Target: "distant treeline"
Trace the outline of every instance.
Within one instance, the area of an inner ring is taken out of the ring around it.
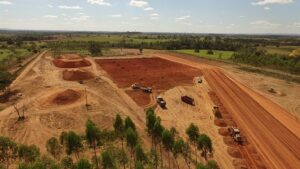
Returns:
[[[276,54],[267,54],[265,51],[261,50],[257,50],[256,48],[252,48],[248,47],[249,48],[243,48],[241,49],[233,55],[232,59],[236,62],[248,64],[259,67],[264,67],[286,71],[293,73],[300,74],[300,56],[295,57],[283,56]]]

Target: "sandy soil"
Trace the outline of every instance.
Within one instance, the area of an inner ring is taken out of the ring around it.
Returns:
[[[216,93],[226,108],[242,131],[246,135],[249,142],[255,146],[262,157],[262,160],[265,164],[267,168],[297,168],[300,164],[300,146],[300,125],[298,121],[286,111],[263,96],[254,92],[254,91],[230,78],[220,70],[211,66],[193,62],[172,56],[168,55],[155,55],[167,59],[197,67],[203,70],[205,78],[208,80],[209,84]],[[255,162],[253,163],[258,167],[262,165]],[[257,157],[251,157],[252,160]]]

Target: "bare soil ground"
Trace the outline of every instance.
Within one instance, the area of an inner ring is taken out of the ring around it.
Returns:
[[[299,122],[283,109],[266,98],[231,78],[221,70],[213,66],[168,55],[158,54],[138,56],[143,58],[137,59],[135,54],[134,58],[110,59],[100,59],[95,62],[91,57],[84,58],[90,65],[83,68],[77,64],[72,63],[73,69],[69,69],[76,77],[81,71],[93,73],[93,78],[86,80],[81,84],[76,81],[70,81],[64,80],[63,72],[68,70],[69,61],[76,62],[81,59],[73,55],[63,57],[62,68],[55,66],[51,54],[41,55],[26,68],[10,87],[12,91],[17,90],[23,94],[17,102],[17,106],[25,112],[26,121],[17,121],[17,115],[10,102],[6,104],[9,106],[0,113],[0,135],[9,136],[19,143],[36,144],[45,152],[45,143],[50,137],[57,136],[63,131],[68,130],[84,133],[84,124],[88,118],[92,119],[103,129],[112,127],[116,113],[120,113],[123,117],[130,116],[135,123],[146,148],[150,148],[151,142],[145,132],[145,118],[144,107],[155,104],[155,98],[159,93],[167,102],[167,109],[156,108],[156,112],[161,118],[164,126],[168,128],[173,126],[177,128],[181,136],[186,138],[185,129],[192,122],[199,126],[200,132],[208,134],[212,139],[214,147],[214,152],[209,158],[217,161],[221,168],[296,168],[300,166],[299,145],[300,132]],[[237,125],[247,139],[247,144],[243,146],[236,145],[226,131],[226,126]],[[140,92],[134,93],[129,88],[132,83],[137,83],[154,88],[154,93],[148,96]],[[180,98],[183,94],[195,98],[196,106],[191,106],[181,102]],[[222,120],[215,120],[212,111],[213,104],[220,106],[223,118]],[[202,84],[197,84],[193,82],[194,77],[202,75],[205,77]],[[181,157],[179,161],[180,168],[188,168]],[[86,97],[91,109],[87,110],[85,106],[86,102]],[[157,58],[148,58],[155,55]],[[288,96],[289,92],[284,92]],[[204,162],[202,157],[200,161]]]
[[[130,87],[133,83],[137,83],[143,86],[147,86],[151,87],[156,90],[167,90],[179,85],[190,84],[192,83],[195,76],[198,76],[202,73],[197,69],[180,64],[168,61],[163,59],[157,58],[142,58],[138,59],[101,59],[95,60],[111,77],[118,85],[119,87],[123,88]]]
[[[248,154],[246,159],[250,164],[254,164],[254,168],[298,168],[300,165],[300,126],[299,121],[282,108],[268,99],[236,81],[230,78],[222,71],[212,66],[200,63],[197,63],[169,55],[155,55],[163,58],[200,68],[204,73],[204,75],[210,86],[220,99],[226,109],[230,114],[237,125],[246,136],[250,144],[257,148],[258,154],[262,157],[260,161],[255,161],[261,158],[257,155],[250,154],[246,147],[242,154]]]
[[[79,81],[93,79],[95,77],[94,74],[88,71],[81,69],[77,69],[75,70],[64,70],[63,73],[63,79],[69,81]]]

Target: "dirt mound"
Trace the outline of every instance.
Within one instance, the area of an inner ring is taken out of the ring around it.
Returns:
[[[226,145],[230,146],[234,146],[235,144],[235,143],[231,137],[230,136],[227,136],[223,137],[223,140]]]
[[[91,66],[91,63],[87,60],[83,59],[75,60],[68,60],[60,59],[57,59],[53,60],[53,62],[56,67],[63,68],[73,68],[86,67]]]
[[[63,73],[63,79],[69,81],[75,81],[88,80],[94,78],[94,74],[93,74],[90,72],[82,70],[64,70]]]
[[[59,129],[69,129],[73,127],[75,123],[75,120],[71,117],[68,116],[64,114],[56,113],[58,112],[54,112],[52,113],[44,114],[40,116],[40,119],[41,123],[45,125],[50,128]]]
[[[224,120],[222,119],[215,119],[214,121],[215,125],[219,126],[220,127],[226,127],[227,126]]]
[[[233,164],[235,168],[236,169],[247,169],[248,167],[247,168],[247,163],[245,159],[235,159],[233,160]]]
[[[218,131],[220,135],[224,136],[228,136],[229,134],[228,129],[226,128],[220,128]]]
[[[238,148],[230,147],[229,148],[228,146],[227,151],[229,154],[230,155],[235,158],[241,158],[242,156],[242,155],[239,150]]]
[[[52,103],[59,105],[65,105],[73,103],[80,99],[81,96],[79,92],[69,89],[67,90],[66,90],[62,92],[57,94],[52,101]]]

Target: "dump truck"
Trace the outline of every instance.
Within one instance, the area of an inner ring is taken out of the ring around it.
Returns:
[[[162,108],[166,108],[166,101],[160,96],[159,95],[156,99],[158,105]]]
[[[241,136],[240,131],[238,128],[234,127],[229,127],[228,130],[230,135],[233,139],[233,140],[239,144],[243,144],[243,140]]]
[[[182,102],[183,102],[190,105],[195,106],[195,102],[194,99],[188,96],[182,96],[181,98]]]
[[[218,106],[213,106],[212,112],[213,111],[215,117],[219,119],[222,119],[223,118]]]

